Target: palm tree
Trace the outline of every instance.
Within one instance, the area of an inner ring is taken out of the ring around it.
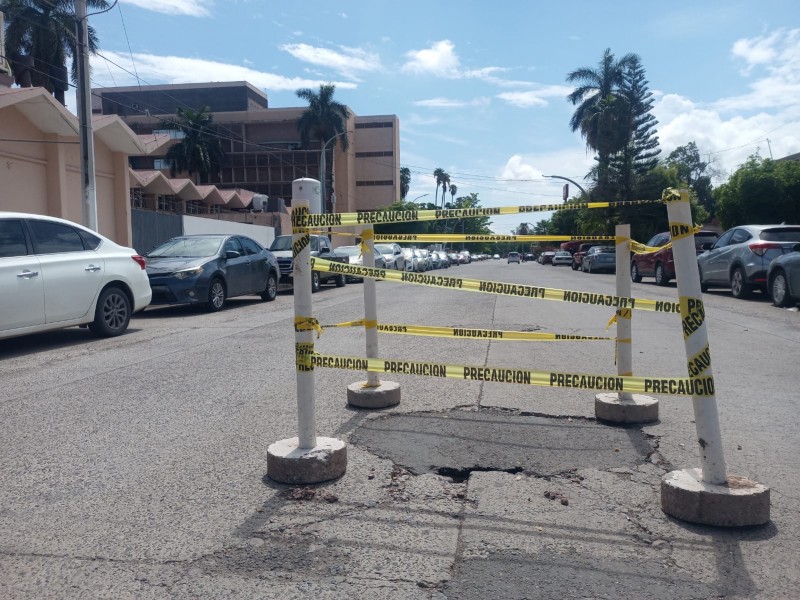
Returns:
[[[455,203],[455,196],[457,192],[458,187],[454,184],[449,185],[449,191],[451,195],[451,202]]]
[[[165,120],[161,127],[178,131],[183,134],[182,140],[170,147],[165,156],[170,163],[170,173],[173,178],[180,172],[186,172],[191,177],[195,177],[197,183],[209,182],[219,177],[220,169],[226,157],[219,138],[213,128],[213,116],[207,106],[198,110],[178,108],[176,118]]]
[[[450,182],[450,178],[449,174],[445,172],[442,177],[442,193],[441,206],[443,209],[445,202],[445,193],[447,192]]]
[[[436,183],[436,187],[435,200],[434,205],[438,204],[438,191],[439,187],[443,182],[444,177],[446,174],[443,168],[436,168],[433,173]]]
[[[410,188],[411,175],[409,167],[401,167],[400,172],[400,186],[401,200],[405,200],[407,195]]]
[[[40,86],[53,93],[59,102],[64,103],[64,93],[68,87],[65,64],[67,57],[72,57],[71,70],[73,84],[77,82],[76,23],[73,0],[0,0],[0,9],[6,16],[6,50],[16,82],[22,86]],[[100,44],[95,31],[90,25],[88,31],[89,52],[95,54]],[[106,0],[87,0],[87,5],[94,9],[106,9],[109,5]]]
[[[637,57],[629,53],[617,61],[609,49],[606,49],[597,69],[583,67],[569,73],[566,79],[568,83],[577,83],[578,87],[568,96],[568,100],[577,107],[570,121],[571,131],[580,131],[586,142],[588,148],[598,153],[598,183],[601,193],[605,193],[608,186],[608,168],[610,156],[627,144],[631,134],[630,111],[622,90],[624,69]]]
[[[334,149],[340,139],[343,150],[347,150],[349,143],[346,127],[350,112],[346,106],[334,100],[335,84],[321,84],[317,93],[309,88],[296,90],[296,95],[301,99],[307,101],[309,105],[295,123],[301,139],[302,148],[308,148],[311,140],[319,141],[320,147],[320,179],[322,192],[323,212],[325,212],[326,200],[325,196],[326,182],[326,144],[332,140]]]

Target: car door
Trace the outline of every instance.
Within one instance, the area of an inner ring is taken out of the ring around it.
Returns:
[[[736,259],[740,257],[741,244],[752,238],[752,234],[745,229],[741,228],[735,228],[728,242],[725,246],[719,248],[719,251],[713,253],[711,260],[712,270],[714,281],[726,284],[730,283],[729,277],[732,264]]]
[[[251,278],[249,291],[253,293],[264,291],[268,275],[269,269],[268,261],[262,247],[257,244],[254,240],[243,236],[238,238],[244,250],[245,254],[250,261],[250,270]]]
[[[657,252],[646,252],[640,256],[639,265],[641,274],[653,275],[655,270],[655,260]],[[645,244],[650,247],[659,247],[667,243],[669,236],[662,234],[656,234]]]
[[[43,279],[38,258],[34,254],[26,236],[21,219],[1,219],[0,224],[0,332],[6,332],[20,328],[45,324],[44,294]]]
[[[87,247],[78,230],[66,224],[29,218],[26,222],[32,238],[34,250],[39,260],[44,289],[45,319],[47,323],[54,323],[81,318],[89,314],[105,279],[105,261],[97,252]]]
[[[227,288],[227,296],[232,297],[244,294],[252,291],[252,286],[251,261],[246,254],[242,246],[237,237],[230,237],[225,241],[222,251]],[[240,256],[233,258],[225,258],[227,251],[236,251]]]
[[[727,284],[727,270],[722,278],[720,274],[722,267],[724,255],[727,253],[726,248],[728,248],[735,229],[730,229],[722,235],[706,253],[702,254],[698,261],[702,275],[702,279],[704,283],[722,282]]]

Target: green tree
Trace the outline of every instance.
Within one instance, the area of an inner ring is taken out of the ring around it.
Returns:
[[[676,169],[679,179],[695,191],[699,201],[710,214],[714,216],[714,191],[710,178],[716,174],[709,163],[701,160],[700,153],[694,141],[673,150],[666,159],[665,164]]]
[[[638,194],[637,183],[646,173],[657,166],[660,149],[655,129],[657,121],[651,112],[653,105],[652,93],[648,89],[648,82],[645,78],[645,72],[638,55],[631,54],[623,69],[620,91],[626,101],[630,114],[631,130],[627,144],[611,158],[611,168],[616,190],[615,196],[621,200],[634,200]]]
[[[433,176],[436,182],[435,204],[439,203],[438,202],[439,194],[439,188],[442,184],[444,180],[446,173],[443,168],[436,168],[433,173]]]
[[[405,201],[407,195],[410,188],[411,176],[409,167],[400,167],[400,186],[401,200]]]
[[[451,204],[455,202],[455,196],[457,192],[457,185],[453,184],[449,184],[449,191],[451,195]]]
[[[221,167],[225,160],[225,154],[218,136],[213,127],[213,116],[207,106],[198,110],[178,108],[176,117],[162,122],[162,128],[180,131],[183,135],[181,140],[169,148],[165,156],[170,163],[170,173],[172,177],[182,172],[186,173],[198,183],[207,183],[218,179]]]
[[[750,157],[731,177],[728,182],[718,187],[716,191],[717,214],[723,227],[728,228],[739,224],[752,223],[800,223],[800,163],[793,161],[777,161],[762,158],[756,154]]]
[[[0,9],[6,16],[6,51],[17,84],[44,87],[63,104],[65,91],[67,87],[65,68],[67,57],[72,57],[71,70],[73,83],[77,83],[76,23],[73,0],[0,0]],[[88,26],[88,45],[90,53],[95,54],[99,46],[96,30]],[[109,7],[107,0],[87,0],[87,6],[100,11]],[[33,59],[32,68],[23,62],[26,56]]]
[[[332,140],[331,148],[335,148],[339,142],[345,151],[349,146],[346,126],[350,113],[348,108],[334,99],[335,85],[331,84],[321,84],[318,93],[309,88],[298,89],[295,93],[299,98],[308,102],[308,106],[297,120],[296,125],[299,134],[302,148],[309,148],[312,140],[319,142],[320,151],[319,172],[320,181],[324,184],[322,189],[330,189],[327,185],[328,178],[326,164],[326,143]],[[322,199],[324,213],[328,197]]]
[[[448,190],[449,185],[451,180],[449,174],[445,172],[442,177],[442,194],[440,206],[444,209],[445,199],[445,195]]]
[[[635,55],[629,54],[617,61],[609,49],[606,49],[597,68],[583,67],[570,72],[566,79],[568,83],[577,84],[576,89],[566,97],[573,105],[577,107],[570,120],[571,131],[579,131],[584,138],[588,149],[597,152],[596,191],[601,197],[609,193],[609,164],[611,155],[621,149],[628,143],[632,126],[629,105],[622,91],[624,71]]]

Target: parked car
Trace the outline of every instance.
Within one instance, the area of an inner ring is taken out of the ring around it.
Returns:
[[[588,273],[599,272],[604,271],[612,273],[616,273],[616,249],[612,246],[594,246],[588,250],[582,261],[582,271]]]
[[[535,260],[535,255],[532,253],[525,253],[522,259],[526,262],[530,262]]]
[[[569,266],[572,264],[572,255],[567,251],[560,250],[556,251],[551,260],[551,264],[554,266],[564,265]]]
[[[445,268],[445,269],[450,267],[450,261],[447,254],[442,251],[437,251],[433,253],[438,256],[439,266],[441,268]]]
[[[573,270],[578,270],[582,269],[583,259],[590,248],[597,246],[602,246],[607,243],[601,242],[589,242],[587,243],[582,243],[578,248],[573,254],[573,261],[571,265]]]
[[[461,251],[459,254],[459,264],[470,264],[472,259],[470,253],[466,251]]]
[[[555,254],[555,251],[546,251],[539,254],[538,263],[544,265],[548,264],[552,264],[552,260]]]
[[[429,263],[431,269],[437,269],[441,267],[440,260],[438,253],[434,251],[427,250],[427,256]]]
[[[672,248],[660,248],[671,242],[671,236],[669,232],[663,232],[653,236],[646,244],[647,246],[661,249],[649,253],[634,254],[631,259],[630,270],[632,281],[639,282],[645,277],[654,277],[657,285],[665,286],[670,280],[675,278],[675,269]],[[703,252],[702,248],[703,244],[712,244],[720,237],[716,232],[703,230],[695,233],[695,244],[697,255]]]
[[[785,225],[745,225],[734,227],[725,232],[712,246],[704,245],[705,252],[698,257],[698,266],[700,274],[701,288],[703,292],[712,287],[730,287],[733,297],[745,299],[757,286],[766,290],[768,267],[775,258],[793,251],[794,246],[800,242],[800,225]]]
[[[773,259],[769,266],[767,275],[768,289],[773,302],[776,306],[783,307],[789,306],[794,303],[800,302],[800,244],[795,244],[791,252],[780,256]]]
[[[281,235],[274,239],[269,249],[277,259],[280,271],[279,290],[293,289],[293,235]],[[310,235],[311,256],[317,258],[344,263],[349,262],[346,257],[332,250],[329,238],[321,235]],[[346,285],[346,277],[342,274],[314,270],[311,275],[312,283],[312,293],[318,292],[323,283],[334,283],[338,288]]]
[[[122,334],[128,326],[132,314],[142,310],[150,303],[152,294],[145,270],[145,261],[134,249],[121,246],[90,230],[67,220],[25,213],[0,212],[0,339],[70,327],[87,325],[91,332],[100,337],[112,337]]]
[[[415,272],[420,272],[423,270],[419,260],[415,253],[414,249],[408,248],[403,248],[402,250],[404,258],[404,267],[406,271]]]
[[[509,264],[514,262],[520,265],[521,261],[520,256],[518,252],[509,252],[507,258],[508,265]]]
[[[375,249],[384,257],[386,264],[386,268],[398,270],[402,271],[405,270],[405,257],[402,248],[396,243],[383,243],[374,245]]]
[[[361,266],[363,266],[363,257],[361,247],[360,245],[354,245],[350,246],[340,246],[336,248],[336,252],[347,257],[350,264]],[[374,262],[375,268],[383,269],[387,269],[386,261],[382,254],[378,250],[374,248]],[[363,278],[361,277],[347,275],[347,281],[363,282]]]
[[[277,260],[274,255],[255,241],[245,236],[217,234],[200,234],[174,237],[145,254],[146,268],[153,294],[152,304],[204,304],[209,311],[220,311],[228,298],[245,295],[260,295],[264,301],[273,301],[277,295],[279,272]]]
[[[448,258],[451,265],[457,265],[459,264],[459,260],[458,255],[457,253],[452,252],[448,254]]]

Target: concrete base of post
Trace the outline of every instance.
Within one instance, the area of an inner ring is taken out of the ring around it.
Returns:
[[[649,396],[638,394],[631,394],[629,399],[621,399],[618,393],[600,393],[595,396],[595,415],[597,419],[608,422],[624,424],[635,423],[648,423],[657,421],[659,417],[658,399]]]
[[[277,441],[269,446],[267,460],[267,475],[275,481],[288,484],[310,484],[322,482],[338,478],[345,474],[347,462],[347,451],[346,444],[342,441],[334,438],[316,437],[317,444],[314,448],[302,449],[298,446],[298,437]]]
[[[398,405],[401,400],[401,392],[399,383],[388,381],[381,381],[379,387],[366,387],[367,381],[361,381],[350,384],[347,389],[347,401],[348,405],[359,408],[367,408],[371,409],[384,408]]]
[[[767,523],[770,519],[770,488],[745,478],[729,475],[725,484],[717,485],[703,482],[700,468],[673,471],[663,476],[661,484],[661,508],[666,514],[688,522],[713,526],[736,527],[760,525]]]

